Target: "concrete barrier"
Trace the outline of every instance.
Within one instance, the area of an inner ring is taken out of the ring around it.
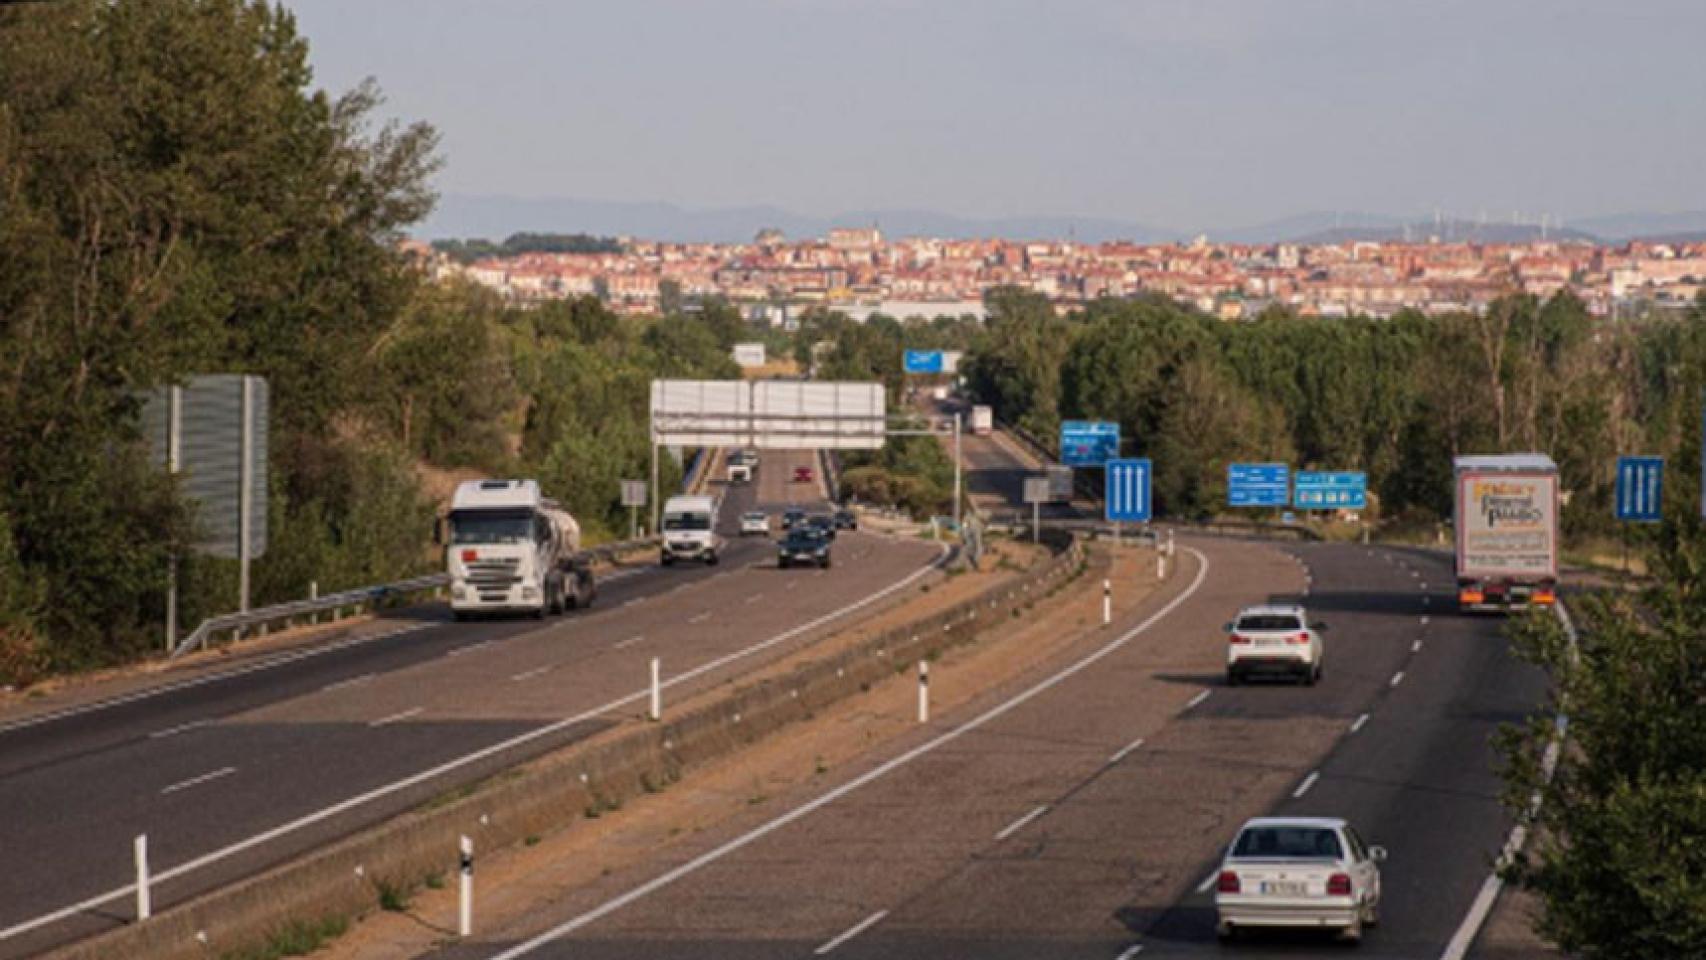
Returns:
[[[1022,576],[941,611],[877,633],[846,649],[801,663],[788,672],[740,685],[663,723],[623,724],[469,788],[457,789],[414,810],[280,866],[162,911],[146,922],[132,924],[49,953],[51,960],[202,960],[260,944],[291,922],[362,915],[377,907],[381,889],[411,890],[435,876],[450,877],[456,870],[459,836],[469,836],[484,854],[610,811],[639,794],[663,789],[693,768],[716,760],[896,674],[896,663],[907,666],[967,642],[1077,575],[1086,561],[1078,539],[1045,533],[1055,554]]]

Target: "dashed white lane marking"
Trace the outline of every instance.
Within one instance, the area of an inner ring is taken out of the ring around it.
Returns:
[[[762,593],[757,593],[750,596],[742,602],[748,604],[755,603],[765,595]]]
[[[621,649],[638,643],[644,640],[644,635],[636,635],[617,642],[614,646],[615,649]]]
[[[1428,585],[1425,581],[1419,584],[1419,589],[1425,591],[1428,589]]]
[[[1145,945],[1139,944],[1131,947],[1119,955],[1115,960],[1131,960],[1143,951]]]
[[[1218,869],[1209,874],[1196,888],[1196,893],[1201,894],[1207,893],[1210,889],[1214,887],[1218,879],[1219,873]]]
[[[1190,699],[1183,709],[1188,710],[1193,708],[1201,703],[1209,697],[1212,691],[1206,689],[1201,691]]]
[[[1312,771],[1306,777],[1292,793],[1292,799],[1299,799],[1305,795],[1313,786],[1319,778],[1319,771]]]
[[[514,681],[523,681],[544,674],[554,667],[549,664],[516,674],[510,678]]]
[[[235,773],[236,767],[228,766],[217,770],[170,785],[160,790],[160,795],[166,795],[211,781]]]
[[[881,921],[886,916],[888,911],[884,910],[876,912],[838,936],[818,947],[813,953],[819,956],[826,955]]]
[[[1354,721],[1350,728],[1350,733],[1354,734],[1360,731],[1370,718],[1370,714],[1364,712]]]
[[[492,641],[487,640],[454,649],[446,653],[445,656],[451,658],[460,656],[486,647],[490,645]]]
[[[1411,649],[1411,653],[1419,653],[1423,646],[1423,642],[1420,638],[1412,642]]]
[[[180,733],[206,726],[212,723],[212,719],[200,719],[152,732],[149,736],[156,739],[172,736]]]
[[[369,727],[379,727],[395,723],[419,715],[425,711],[425,707],[417,707],[373,721],[369,723]]]
[[[1395,687],[1401,683],[1404,677],[1404,671],[1399,671],[1394,674],[1389,683],[1390,686]]]
[[[342,688],[360,685],[364,684],[373,680],[376,675],[372,673],[367,673],[329,684],[323,687],[322,691],[330,691]]]
[[[1045,814],[1049,808],[1047,804],[1039,806],[1010,824],[995,835],[994,840],[999,841],[1006,840],[1030,823]]]
[[[1142,746],[1144,739],[1138,738],[1121,749],[1111,756],[1108,762],[1111,764],[1117,764],[1133,752]]]
[[[1429,615],[1424,615],[1420,617],[1420,621],[1421,625],[1428,625],[1430,621]]]
[[[687,623],[692,624],[700,623],[710,619],[711,613],[707,611],[688,618]]]

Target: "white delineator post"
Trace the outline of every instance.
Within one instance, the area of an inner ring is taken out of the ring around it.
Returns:
[[[660,658],[652,657],[650,663],[650,693],[649,718],[654,721],[661,720],[661,695],[660,672]]]
[[[1104,579],[1103,588],[1103,615],[1102,619],[1103,625],[1107,625],[1111,623],[1111,581],[1108,579]]]
[[[1163,579],[1165,575],[1165,554],[1158,551],[1156,561],[1156,576],[1158,580]]]
[[[928,723],[929,703],[929,661],[921,660],[918,664],[918,723]]]
[[[151,898],[146,833],[135,836],[134,845],[134,853],[136,873],[136,911],[138,921],[148,920],[151,916]]]
[[[460,837],[459,933],[463,938],[472,935],[473,896],[473,843],[470,837],[465,835]]]

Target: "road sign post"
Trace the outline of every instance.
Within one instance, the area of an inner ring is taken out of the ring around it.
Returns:
[[[1040,540],[1040,506],[1042,502],[1050,499],[1050,480],[1045,477],[1027,477],[1023,483],[1023,499],[1033,507],[1033,520],[1032,531],[1034,544]]]
[[[630,508],[630,539],[637,539],[637,513],[639,508],[647,503],[647,482],[642,480],[620,480],[621,504]]]
[[[1289,501],[1289,468],[1286,464],[1274,463],[1251,464],[1247,463],[1236,463],[1228,465],[1228,506],[1233,507],[1285,507]]]

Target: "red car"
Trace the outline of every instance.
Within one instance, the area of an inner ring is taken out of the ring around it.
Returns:
[[[808,483],[814,481],[814,472],[812,468],[808,466],[799,466],[794,469],[793,476],[793,482]]]

